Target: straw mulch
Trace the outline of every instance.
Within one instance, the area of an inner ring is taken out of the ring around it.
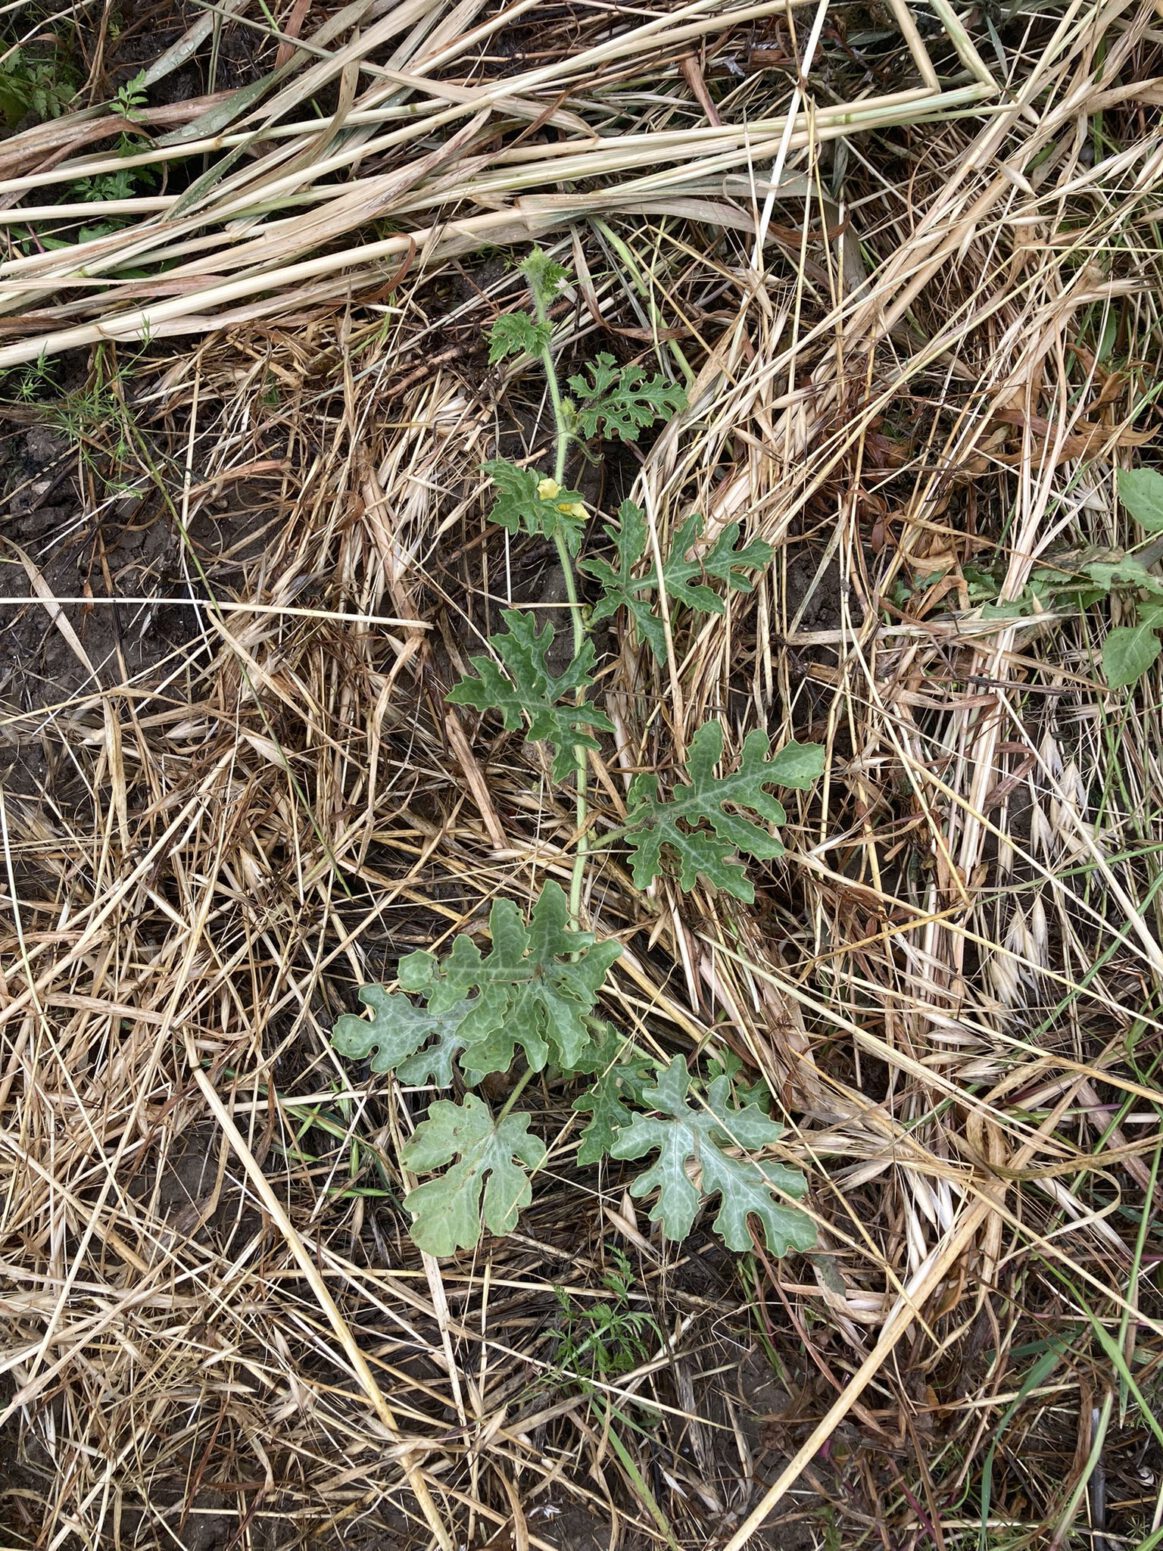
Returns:
[[[1151,457],[1159,427],[1163,32],[1153,4],[661,3],[653,6],[443,0],[273,8],[236,0],[216,9],[137,7],[116,35],[99,5],[77,12],[88,79],[72,109],[0,144],[0,196],[10,245],[0,272],[0,364],[7,419],[0,666],[0,1321],[0,1543],[25,1547],[398,1547],[1155,1545],[1163,1324],[1153,1210],[1160,1153],[1160,674],[1112,694],[1099,668],[1103,634],[1129,602],[992,617],[982,601],[1026,600],[1033,571],[1138,541],[1115,498],[1114,470]],[[543,452],[551,432],[534,371],[486,368],[484,330],[522,295],[511,261],[537,239],[574,274],[554,322],[567,368],[601,348],[691,381],[690,407],[653,442],[577,472],[602,512],[633,492],[664,539],[692,509],[769,541],[777,559],[755,594],[678,631],[666,666],[613,637],[599,696],[619,729],[593,765],[593,803],[615,826],[633,768],[666,770],[706,718],[826,744],[827,777],[790,810],[788,859],[761,872],[756,906],[666,887],[640,897],[616,855],[591,874],[590,922],[624,941],[606,1014],[664,1054],[727,1045],[770,1084],[810,1183],[818,1252],[736,1267],[703,1226],[681,1250],[663,1243],[615,1169],[578,1171],[568,1095],[549,1083],[528,1096],[552,1153],[518,1234],[448,1263],[423,1258],[407,1239],[399,1158],[418,1100],[330,1052],[331,1023],[408,951],[479,927],[497,894],[526,902],[573,854],[572,812],[538,749],[443,700],[504,605],[561,601],[545,547],[486,526],[481,461]],[[625,1372],[580,1375],[576,1340],[621,1254],[645,1345]],[[42,47],[45,8],[15,7],[5,36]],[[143,62],[148,102],[125,118],[108,101]],[[126,193],[82,200],[77,183],[144,168]]]

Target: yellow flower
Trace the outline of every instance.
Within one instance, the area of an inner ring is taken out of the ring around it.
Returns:
[[[546,476],[539,481],[537,493],[540,499],[553,502],[562,489],[557,481]],[[584,504],[580,502],[556,502],[557,509],[564,515],[582,521],[586,521],[587,513]]]

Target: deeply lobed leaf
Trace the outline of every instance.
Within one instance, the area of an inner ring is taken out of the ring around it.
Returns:
[[[703,533],[703,518],[695,513],[675,531],[668,556],[664,561],[661,584],[670,600],[705,614],[723,614],[725,605],[719,595],[705,583],[707,578],[719,580],[732,590],[750,592],[753,584],[747,572],[767,566],[773,554],[770,546],[758,539],[738,548],[740,525],[729,524],[705,553],[693,559],[687,557]],[[629,499],[620,507],[618,527],[605,526],[604,531],[614,544],[618,559],[617,570],[601,557],[582,561],[578,568],[600,582],[604,591],[592,615],[595,623],[612,616],[622,607],[634,621],[639,633],[661,663],[666,657],[664,624],[651,605],[660,585],[657,565],[640,575],[633,574],[648,550],[648,526],[644,512]]]
[[[508,1070],[519,1047],[535,1072],[552,1059],[566,1072],[596,1070],[612,1034],[592,1016],[600,988],[621,948],[616,942],[597,943],[593,934],[571,927],[566,896],[558,884],[547,882],[526,923],[513,901],[496,900],[490,913],[491,949],[484,955],[469,936],[458,936],[443,961],[425,950],[407,955],[399,964],[400,993],[368,986],[359,995],[376,1013],[370,1022],[347,1014],[337,1021],[332,1042],[343,1055],[371,1059],[374,1071],[394,1070],[405,1081],[452,1085],[456,1059],[471,1086],[489,1073]],[[450,1165],[440,1178],[424,1182],[405,1201],[415,1218],[413,1236],[421,1248],[438,1255],[476,1246],[483,1222],[495,1234],[510,1232],[530,1195],[529,1179],[518,1163],[536,1167],[545,1155],[544,1145],[527,1131],[528,1116],[514,1115],[495,1123],[485,1103],[469,1093],[460,1105],[437,1100],[404,1153],[405,1165],[421,1174]],[[417,1006],[406,993],[424,998],[426,1007]]]
[[[573,555],[579,550],[585,519],[585,509],[580,492],[560,488],[556,482],[531,469],[521,467],[504,460],[489,460],[482,466],[498,492],[488,518],[515,535],[521,532],[555,538],[560,534]]]
[[[434,1103],[401,1156],[406,1167],[417,1173],[431,1172],[451,1164],[440,1177],[422,1183],[409,1193],[403,1204],[413,1215],[412,1235],[419,1248],[438,1257],[477,1247],[483,1226],[496,1235],[508,1234],[516,1225],[521,1209],[529,1204],[532,1194],[530,1178],[521,1164],[535,1169],[546,1157],[546,1145],[528,1130],[530,1118],[527,1114],[511,1114],[495,1122],[487,1104],[471,1092],[458,1104],[443,1100]]]
[[[689,1235],[702,1201],[718,1195],[720,1205],[713,1226],[728,1248],[739,1253],[753,1248],[748,1219],[758,1218],[768,1250],[777,1255],[814,1246],[816,1228],[807,1213],[782,1204],[776,1193],[800,1200],[807,1191],[803,1174],[782,1164],[732,1157],[727,1148],[761,1148],[779,1140],[784,1129],[751,1103],[737,1109],[730,1107],[731,1080],[723,1074],[710,1082],[704,1106],[689,1102],[690,1078],[684,1058],[675,1056],[655,1086],[647,1089],[642,1098],[657,1114],[636,1116],[619,1134],[610,1151],[615,1158],[633,1160],[657,1152],[656,1162],[633,1182],[630,1193],[636,1198],[659,1191],[650,1218],[661,1223],[665,1237],[680,1241]]]
[[[439,1014],[415,1007],[406,996],[389,993],[382,986],[370,985],[360,988],[359,999],[375,1010],[371,1020],[344,1013],[335,1023],[331,1042],[338,1053],[349,1059],[370,1059],[371,1070],[381,1073],[395,1071],[402,1082],[414,1084],[430,1081],[438,1086],[450,1086],[453,1079],[453,1059],[461,1044],[458,1027],[473,1004],[468,999]]]
[[[516,904],[505,899],[495,901],[490,912],[491,950],[483,956],[470,936],[458,936],[444,961],[425,951],[407,955],[399,965],[400,994],[372,986],[361,989],[360,998],[376,1010],[371,1022],[346,1014],[337,1021],[332,1042],[341,1054],[361,1060],[372,1056],[373,1071],[395,1071],[404,1081],[452,1085],[455,1058],[470,1084],[490,1073],[507,1070],[519,1046],[535,1072],[551,1059],[565,1071],[579,1070],[594,1046],[593,1013],[604,977],[622,950],[616,941],[598,943],[592,933],[570,927],[567,900],[559,884],[547,882],[526,925]],[[417,1007],[406,992],[425,998],[426,1007]]]
[[[551,258],[539,247],[534,247],[519,266],[537,303],[544,309],[549,306],[568,277],[567,270]]]
[[[535,615],[505,610],[506,632],[489,637],[490,644],[508,672],[504,674],[492,659],[478,655],[469,660],[479,676],[463,678],[446,696],[450,703],[500,711],[506,729],[515,730],[527,721],[529,739],[547,741],[554,750],[553,779],[565,780],[575,765],[575,748],[600,749],[598,742],[582,729],[586,727],[614,731],[609,718],[589,702],[573,703],[576,694],[590,685],[596,650],[589,639],[562,674],[553,674],[547,662],[554,638],[553,626],[547,623],[539,632]]]
[[[525,354],[536,357],[550,344],[550,330],[547,324],[540,323],[526,313],[507,313],[497,318],[489,333],[489,345],[488,364],[494,366],[509,356]]]
[[[590,376],[574,375],[567,380],[577,399],[576,416],[579,429],[585,437],[614,436],[626,441],[637,441],[641,431],[658,421],[667,421],[679,410],[686,407],[686,396],[681,388],[657,374],[648,377],[641,366],[630,365],[618,367],[612,355],[603,352],[585,366]]]
[[[659,797],[657,779],[651,775],[637,776],[628,793],[627,822],[634,886],[644,890],[662,871],[664,852],[678,861],[680,887],[689,892],[700,877],[747,903],[754,901],[754,890],[735,854],[740,852],[762,860],[781,856],[786,848],[778,837],[735,810],[744,807],[776,827],[787,821],[784,806],[765,789],[771,785],[806,788],[823,772],[824,756],[820,746],[790,743],[769,758],[769,737],[759,729],[746,737],[738,769],[717,779],[713,773],[723,751],[724,738],[722,724],[709,721],[691,739],[687,764],[688,785],[677,789],[668,800]]]
[[[512,901],[496,900],[489,915],[493,949],[483,957],[470,937],[458,936],[444,965],[434,966],[428,1009],[437,1014],[476,993],[473,1005],[458,1027],[466,1046],[461,1063],[479,1075],[507,1069],[519,1044],[533,1070],[540,1071],[551,1057],[563,1070],[574,1070],[591,1040],[588,1022],[607,972],[622,950],[614,940],[598,944],[592,934],[569,927],[566,896],[558,884],[547,882],[526,926]]]
[[[574,1111],[590,1117],[581,1134],[577,1157],[579,1167],[596,1163],[608,1156],[616,1138],[633,1118],[628,1105],[641,1105],[644,1092],[654,1074],[654,1064],[636,1053],[610,1025],[601,1025],[601,1041],[585,1053],[576,1070],[594,1077],[594,1083],[571,1104]]]

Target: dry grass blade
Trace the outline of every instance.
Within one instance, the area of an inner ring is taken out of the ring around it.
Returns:
[[[163,156],[219,156],[221,170],[205,173],[180,195],[106,201],[91,211],[119,228],[60,249],[14,257],[0,267],[0,311],[30,313],[72,286],[83,289],[62,311],[92,321],[36,332],[0,350],[0,368],[107,339],[137,339],[203,330],[232,303],[260,296],[293,306],[303,282],[337,275],[347,287],[374,283],[370,265],[406,255],[425,265],[491,244],[519,244],[626,197],[642,209],[773,157],[862,129],[933,120],[997,92],[990,82],[941,90],[938,83],[800,110],[730,123],[672,129],[673,104],[652,105],[641,83],[673,71],[684,47],[714,48],[716,37],[783,13],[783,0],[733,7],[698,0],[514,76],[452,91],[431,77],[430,42],[422,28],[394,56],[391,70],[372,69],[367,90],[344,97],[324,132],[314,119],[279,124],[317,91],[439,7],[417,0],[310,66],[232,133],[199,138],[197,123],[159,147]],[[31,204],[24,197],[43,186],[39,172],[0,184],[13,205],[11,222],[75,222],[86,210],[75,204]],[[51,176],[57,182],[107,178],[119,162],[63,158],[57,150]],[[464,67],[496,28],[470,29],[438,55],[441,68]],[[555,126],[562,139],[498,147],[498,130]],[[155,294],[143,305],[125,307],[125,270],[145,266],[152,278],[128,289]],[[567,183],[588,185],[590,193],[549,211],[542,193]],[[379,243],[342,244],[375,222],[391,222],[400,234]],[[661,161],[675,163],[668,175],[631,176]],[[87,145],[94,136],[90,118],[82,115],[76,129]],[[336,188],[334,176],[356,165],[360,175]],[[150,157],[139,153],[124,165],[148,170]],[[252,154],[277,129],[279,137],[265,154]],[[412,149],[436,137],[434,148],[418,158]],[[205,117],[225,125],[224,110],[216,105]],[[110,116],[105,131],[111,137],[124,121]],[[19,145],[11,146],[9,164],[18,166]],[[43,154],[35,131],[30,156]],[[618,132],[629,117],[634,133]],[[787,195],[803,193],[794,179]],[[470,212],[493,206],[486,218]]]

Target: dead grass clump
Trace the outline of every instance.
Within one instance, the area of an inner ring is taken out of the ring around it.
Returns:
[[[248,5],[198,19],[147,71],[149,100],[128,119],[105,102],[24,128],[1,147],[6,455],[0,784],[0,1146],[3,1367],[0,1523],[14,1546],[611,1545],[1156,1544],[1160,1524],[1155,1196],[1160,1150],[1159,670],[1128,695],[1105,688],[1098,652],[1121,606],[1046,608],[1028,590],[1035,568],[1135,544],[1112,475],[1157,438],[1161,53],[1155,9],[1121,3],[1018,10],[695,3],[643,10],[418,3],[284,11],[277,39]],[[486,369],[482,335],[517,287],[506,254],[542,236],[577,277],[555,320],[567,358],[601,348],[689,377],[690,408],[652,445],[579,472],[588,501],[607,512],[632,490],[662,540],[692,509],[769,541],[777,559],[757,592],[677,630],[666,665],[620,641],[599,690],[618,732],[594,763],[593,802],[616,826],[632,769],[671,763],[706,718],[825,742],[829,773],[788,824],[791,857],[763,877],[755,907],[665,888],[641,898],[614,855],[585,903],[598,929],[624,940],[608,1014],[661,1051],[728,1046],[770,1084],[811,1181],[821,1249],[799,1260],[732,1265],[710,1239],[664,1247],[611,1171],[577,1170],[568,1097],[550,1080],[528,1092],[550,1155],[539,1199],[513,1237],[446,1264],[414,1250],[400,1205],[416,1096],[339,1063],[328,1043],[334,1017],[411,949],[483,925],[491,900],[567,874],[576,836],[537,748],[449,709],[443,696],[504,606],[559,603],[552,557],[483,523],[480,462],[542,448],[547,417],[528,373]],[[242,32],[260,35],[240,80],[202,76],[172,102],[161,84]],[[79,179],[153,171],[117,198],[75,200]]]

